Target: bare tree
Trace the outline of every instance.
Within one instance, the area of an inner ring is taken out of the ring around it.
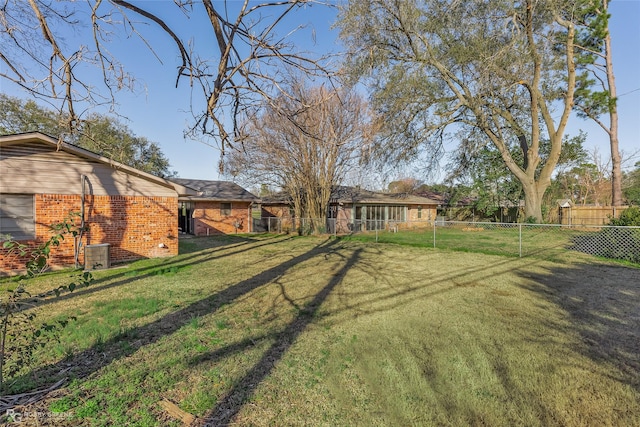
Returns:
[[[466,140],[462,148],[468,159],[486,144],[492,144],[499,153],[505,166],[523,185],[526,216],[542,220],[542,200],[561,154],[562,140],[573,105],[576,74],[575,26],[571,19],[571,0],[507,0],[425,1],[361,0],[347,3],[339,23],[342,36],[352,55],[350,68],[354,75],[370,84],[374,107],[386,117],[385,134],[379,151],[382,156],[403,161],[413,159],[419,151],[436,150],[446,143],[457,144]],[[548,144],[545,157],[541,147]],[[479,137],[460,138],[471,134]]]
[[[292,42],[291,36],[306,29],[295,22],[295,13],[323,3],[313,0],[252,1],[174,0],[173,5],[166,2],[140,2],[121,0],[88,0],[84,2],[60,2],[45,0],[3,0],[0,9],[0,60],[5,66],[0,78],[10,81],[67,113],[69,131],[76,129],[85,109],[103,103],[114,104],[117,90],[134,87],[136,79],[109,49],[111,41],[118,37],[138,37],[161,60],[157,52],[167,46],[153,46],[145,35],[151,25],[168,35],[180,59],[176,72],[176,86],[183,81],[192,88],[192,104],[193,122],[186,132],[213,137],[223,149],[231,144],[239,118],[251,116],[264,100],[276,98],[284,86],[285,75],[279,71],[285,67],[292,67],[307,76],[330,76],[327,59],[300,50]],[[196,38],[194,30],[202,20],[210,27],[213,36],[205,40]],[[98,87],[85,72],[88,65],[97,66],[101,73],[102,84]],[[73,37],[74,31],[90,31],[89,43],[76,41]]]
[[[268,105],[261,114],[243,123],[243,149],[231,152],[227,159],[227,170],[233,175],[253,184],[268,184],[281,188],[290,196],[297,216],[311,218],[313,230],[319,230],[324,224],[332,190],[351,168],[357,167],[374,136],[375,128],[367,104],[356,92],[344,89],[328,89],[324,86],[308,87],[299,81],[287,90],[293,97],[281,96],[275,103]]]
[[[549,194],[551,200],[563,198],[568,198],[578,204],[583,206],[591,204],[606,206],[611,204],[611,170],[610,163],[603,160],[597,148],[589,152],[584,151],[579,162],[573,163],[571,167],[560,171],[554,179],[554,190]]]
[[[603,161],[599,152],[596,147],[590,154],[590,161],[572,169],[569,173],[575,176],[577,195],[576,200],[583,205],[594,204],[597,206],[605,206],[611,204],[611,168],[609,163]]]
[[[419,180],[415,178],[410,177],[406,177],[390,182],[387,189],[391,193],[401,193],[414,194],[417,190],[423,183]]]

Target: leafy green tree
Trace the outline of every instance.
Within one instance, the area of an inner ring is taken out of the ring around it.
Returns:
[[[145,138],[136,136],[128,127],[112,117],[98,114],[92,114],[82,123],[77,132],[72,134],[68,137],[67,142],[149,173],[162,177],[168,177],[175,176],[175,172],[170,170],[170,164],[158,144],[151,142]],[[36,131],[51,135],[59,135],[65,133],[64,127],[66,122],[57,112],[40,106],[32,100],[24,101],[20,99],[0,94],[0,134],[11,134]]]
[[[420,184],[416,190],[417,193],[431,191],[435,193],[442,194],[447,193],[451,191],[451,187],[448,185],[444,183],[436,183],[432,184]]]
[[[580,49],[578,57],[579,71],[577,75],[577,83],[575,103],[578,116],[595,121],[609,136],[612,170],[611,174],[612,202],[613,207],[623,204],[621,156],[619,149],[618,128],[617,95],[611,48],[611,35],[609,29],[609,0],[584,0],[579,3],[577,23],[581,24],[578,27],[576,42]],[[609,120],[602,120],[604,115]]]
[[[640,205],[640,162],[635,163],[635,169],[627,174],[626,174],[624,182],[624,195],[626,199],[627,203],[638,206]]]
[[[158,145],[143,137],[138,137],[125,125],[112,118],[103,115],[93,114],[86,121],[81,130],[71,142],[77,145],[138,169],[162,177],[176,176],[176,172],[171,171],[169,161],[164,155]]]
[[[35,101],[31,100],[24,101],[19,98],[13,97],[0,93],[0,134],[6,135],[27,132],[40,132],[51,135],[59,135],[61,126],[57,114],[38,105]]]
[[[474,159],[475,166],[470,171],[472,187],[476,196],[475,203],[475,208],[487,216],[492,216],[497,220],[499,217],[498,213],[500,208],[505,207],[512,207],[519,206],[519,202],[522,194],[522,185],[505,167],[499,152],[490,146],[487,145],[480,150]]]
[[[474,197],[476,210],[483,212],[488,216],[494,215],[497,220],[498,207],[512,207],[519,206],[523,194],[522,185],[504,164],[501,155],[493,145],[484,145],[476,153],[463,161],[459,159],[454,160],[449,180],[465,183],[471,187]],[[556,169],[557,173],[545,195],[543,206],[546,211],[557,199],[570,198],[576,200],[563,184],[567,185],[567,178],[572,177],[578,172],[578,168],[587,162],[588,154],[583,147],[587,135],[581,132],[578,136],[565,137],[563,141],[563,148]],[[540,149],[542,158],[546,159],[549,155],[550,145],[547,141],[543,141]],[[518,162],[522,161],[522,152],[514,148],[511,154]]]
[[[558,200],[569,199],[575,202],[582,200],[576,187],[580,179],[581,174],[580,169],[589,169],[589,155],[583,146],[586,136],[582,131],[578,136],[565,139],[560,160],[556,169],[556,173],[544,198],[544,205],[547,211],[551,208],[555,208]]]
[[[493,144],[505,165],[522,185],[528,217],[542,218],[542,200],[561,154],[563,136],[573,106],[576,72],[575,24],[565,17],[573,2],[556,0],[497,1],[470,0],[462,2],[443,0],[416,1],[362,0],[346,3],[340,20],[341,36],[350,50],[349,69],[354,77],[363,78],[371,89],[374,107],[385,120],[384,133],[380,146],[379,154],[399,161],[411,160],[419,149],[437,150],[447,143],[458,144],[464,139],[462,149],[472,157],[481,146]],[[549,143],[548,155],[543,157],[541,149],[544,139]],[[520,150],[520,160],[511,153]],[[475,138],[459,138],[473,133]]]

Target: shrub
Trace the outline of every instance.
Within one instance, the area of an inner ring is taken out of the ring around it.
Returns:
[[[6,393],[11,386],[7,384],[7,380],[31,365],[34,351],[38,348],[47,346],[57,338],[57,331],[65,327],[73,317],[50,323],[37,323],[34,311],[35,300],[27,289],[28,282],[47,270],[52,247],[59,246],[65,235],[78,236],[79,230],[72,220],[77,214],[73,213],[62,222],[51,226],[51,230],[54,234],[46,241],[33,248],[9,238],[2,242],[2,248],[6,251],[8,256],[26,257],[26,273],[16,278],[2,282],[0,300],[0,393]],[[53,289],[49,292],[58,296],[64,291],[71,292],[78,288],[88,286],[93,279],[90,272],[77,271],[73,276],[73,280],[67,285]]]
[[[618,218],[610,218],[610,225],[617,226],[640,226],[640,207],[633,206],[626,209],[620,214]]]

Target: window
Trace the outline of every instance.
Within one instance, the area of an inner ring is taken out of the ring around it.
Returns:
[[[388,220],[396,222],[405,222],[405,206],[389,206],[388,209]]]
[[[229,202],[224,202],[220,204],[220,212],[221,216],[230,216],[231,214],[231,203]]]
[[[35,239],[34,195],[5,194],[0,194],[0,236],[9,235],[15,240],[30,240]]]
[[[417,211],[417,218],[420,219],[422,218],[422,206],[418,206]]]
[[[376,205],[366,205],[366,219],[369,221],[384,221],[385,217],[385,207]]]
[[[178,217],[178,226],[180,232],[189,234],[193,234],[194,229],[194,225],[193,214],[195,207],[195,202],[179,202]]]

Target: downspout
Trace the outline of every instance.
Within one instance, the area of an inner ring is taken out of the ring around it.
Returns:
[[[81,176],[81,222],[79,232],[75,237],[75,255],[74,253],[75,269],[79,268],[79,256],[82,245],[82,239],[85,226],[85,192],[86,182],[87,176],[83,174]]]

